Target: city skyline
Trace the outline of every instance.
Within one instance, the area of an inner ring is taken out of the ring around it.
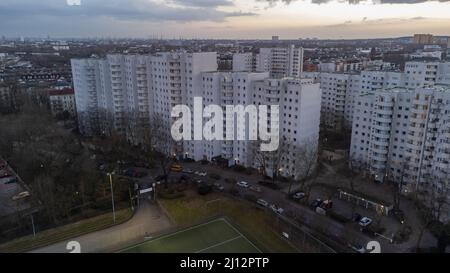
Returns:
[[[155,0],[116,0],[112,1],[98,0],[48,0],[40,1],[24,0],[12,1],[8,0],[0,2],[0,34],[12,37],[25,36],[41,37],[49,35],[53,37],[124,37],[137,38],[158,37],[169,38],[266,39],[274,35],[279,35],[281,39],[312,38],[312,37],[338,39],[399,37],[417,33],[430,33],[436,35],[448,35],[448,27],[450,23],[450,1],[402,0],[369,0],[365,1],[323,0],[174,0],[167,1]]]

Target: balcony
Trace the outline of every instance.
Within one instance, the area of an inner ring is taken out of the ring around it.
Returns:
[[[381,156],[386,156],[388,153],[388,148],[386,147],[382,148],[384,147],[379,147],[377,148],[373,147],[372,150],[375,153],[379,154]]]

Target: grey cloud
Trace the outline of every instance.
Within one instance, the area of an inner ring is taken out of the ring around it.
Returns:
[[[82,1],[80,6],[68,6],[65,0],[0,0],[0,20],[4,20],[8,18],[50,16],[63,18],[68,17],[107,17],[119,20],[142,21],[221,21],[228,17],[243,16],[251,16],[255,13],[235,12],[227,12],[216,10],[217,5],[224,4],[228,2],[223,0],[213,1],[216,5],[211,4],[206,7],[206,0],[187,0],[192,4],[197,3],[196,6],[182,5],[184,6],[175,7],[149,0],[96,0]]]
[[[211,7],[228,6],[232,6],[235,4],[230,0],[172,0],[172,2],[186,7]]]

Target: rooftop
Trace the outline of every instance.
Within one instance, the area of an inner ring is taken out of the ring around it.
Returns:
[[[66,89],[58,90],[51,90],[48,92],[49,96],[57,96],[66,95],[70,95],[74,94],[74,90],[70,88],[64,88]]]

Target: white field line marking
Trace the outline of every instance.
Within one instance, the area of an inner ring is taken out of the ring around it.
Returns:
[[[223,221],[234,230],[249,243],[260,253],[264,253],[257,247],[245,236],[225,219],[220,219]]]
[[[194,252],[197,253],[201,253],[209,249],[219,246],[223,245],[235,240],[242,238],[242,236],[238,236],[238,237],[233,238],[222,242],[208,247],[201,250]]]
[[[145,244],[159,240],[165,238],[171,237],[183,232],[195,229],[218,221],[223,221],[223,219],[216,219],[211,221],[194,226],[189,228],[178,231],[177,232],[161,236],[161,237],[156,238],[153,240],[148,240],[133,246],[131,246],[119,251],[119,252],[123,252],[140,246]]]

